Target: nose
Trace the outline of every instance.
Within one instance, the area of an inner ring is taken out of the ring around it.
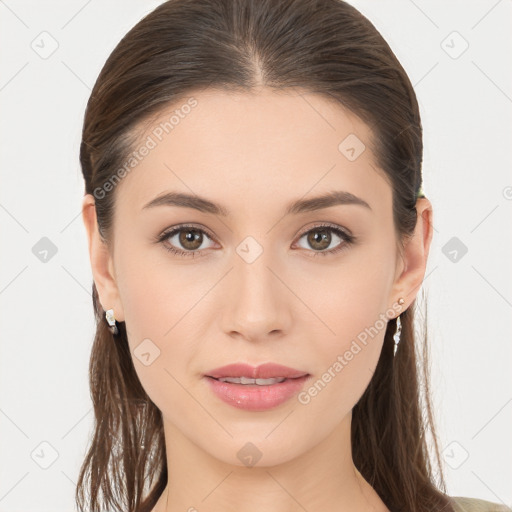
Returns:
[[[270,251],[264,251],[253,261],[235,254],[234,265],[229,275],[226,292],[223,298],[222,311],[222,326],[223,332],[232,337],[239,337],[249,341],[259,341],[282,336],[289,331],[292,316],[290,308],[292,301],[292,294],[282,281],[287,281],[280,275],[279,267],[270,255]]]

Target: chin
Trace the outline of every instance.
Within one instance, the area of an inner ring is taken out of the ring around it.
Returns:
[[[240,427],[240,434],[235,434],[226,423],[226,427],[234,436],[223,435],[221,439],[209,437],[209,443],[202,448],[209,452],[213,457],[227,464],[242,467],[271,467],[287,463],[298,457],[309,450],[315,443],[313,436],[301,431],[300,437],[292,435],[288,430],[279,425],[280,420],[262,428],[261,424],[250,429],[246,426]]]

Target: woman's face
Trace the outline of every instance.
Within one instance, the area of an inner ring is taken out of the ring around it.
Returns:
[[[104,309],[114,308],[117,321],[125,320],[134,364],[144,389],[162,412],[167,431],[229,464],[244,465],[244,454],[260,456],[259,466],[287,462],[317,445],[350,420],[350,413],[369,383],[381,353],[387,320],[399,315],[398,297],[406,298],[405,310],[414,298],[399,279],[404,264],[399,256],[392,216],[392,190],[377,168],[370,146],[370,130],[358,117],[316,94],[277,93],[265,89],[254,95],[214,91],[199,93],[167,110],[147,129],[135,148],[137,161],[115,189],[114,242],[109,265],[114,281],[96,283]],[[284,365],[307,375],[305,380],[264,385],[223,384],[208,377],[215,369],[233,363]],[[163,200],[149,206],[154,199],[170,193],[193,196],[179,205]],[[311,201],[316,197],[336,193],[339,200],[350,192],[358,201]],[[214,207],[192,208],[192,199],[199,204],[213,203],[226,212],[214,211]],[[189,226],[171,235],[169,230],[183,225]],[[287,210],[296,201],[304,206]],[[188,254],[173,254],[169,247]],[[166,231],[168,236],[156,242]]]

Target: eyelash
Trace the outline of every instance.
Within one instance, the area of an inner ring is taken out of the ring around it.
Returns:
[[[345,241],[333,249],[321,251],[306,251],[314,253],[309,257],[315,257],[319,255],[326,256],[335,254],[346,249],[355,242],[356,238],[338,227],[328,224],[319,224],[311,228],[300,235],[298,240],[312,231],[321,230],[320,228],[329,228],[322,231],[331,231],[344,240]],[[194,225],[180,225],[157,236],[155,241],[162,244],[167,251],[177,256],[194,257],[204,251],[183,251],[165,243],[166,240],[173,235],[187,229],[192,229],[207,235],[210,239],[214,239],[208,232]]]

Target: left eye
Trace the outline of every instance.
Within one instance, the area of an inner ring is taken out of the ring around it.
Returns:
[[[333,255],[350,247],[355,241],[355,237],[352,235],[337,227],[329,225],[320,225],[314,227],[303,234],[299,239],[299,240],[306,236],[308,245],[319,250],[312,251],[308,251],[312,257]],[[344,241],[335,247],[327,250],[332,240],[331,232],[336,234],[334,235]]]

